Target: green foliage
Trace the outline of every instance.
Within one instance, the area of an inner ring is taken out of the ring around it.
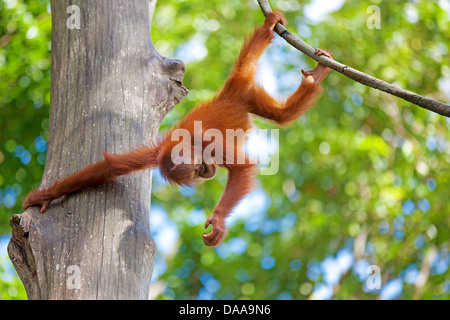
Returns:
[[[3,254],[0,258],[0,300],[22,300],[27,298],[25,290],[20,280],[15,274],[12,270],[6,270],[5,265],[8,269],[12,269],[11,265],[8,258]]]
[[[50,74],[51,18],[47,8],[49,1],[12,1],[0,1],[0,78],[0,142],[0,233],[9,232],[9,219],[11,214],[21,212],[21,199],[31,187],[36,187],[41,179],[45,158],[45,151],[43,146],[36,143],[36,137],[38,142],[48,140],[48,124],[50,97]]]
[[[155,172],[152,199],[152,217],[168,215],[171,221],[167,226],[152,220],[153,234],[160,247],[155,270],[156,284],[152,293],[161,299],[201,298],[300,299],[320,298],[353,299],[378,299],[380,291],[364,288],[368,265],[378,265],[382,278],[382,298],[421,299],[450,299],[450,203],[447,198],[450,187],[450,122],[443,117],[359,84],[333,71],[324,83],[325,91],[317,106],[291,127],[279,129],[280,171],[275,175],[258,177],[260,186],[239,209],[246,219],[235,218],[223,245],[216,249],[205,247],[202,242],[203,224],[219,199],[226,182],[225,172],[194,190],[171,187],[163,183]],[[338,9],[318,23],[305,15],[309,8],[308,1],[273,1],[271,5],[286,12],[288,28],[314,47],[328,48],[340,62],[420,94],[432,96],[447,103],[450,74],[449,46],[450,30],[449,8],[440,8],[449,1],[364,1],[348,0]],[[47,1],[0,0],[0,188],[0,232],[9,233],[8,221],[11,214],[20,212],[20,201],[30,188],[39,184],[45,151],[35,140],[38,136],[48,139],[48,113],[50,85],[50,18]],[[168,1],[158,1],[152,28],[152,39],[157,49],[165,56],[184,59],[188,63],[184,84],[191,92],[164,120],[162,130],[169,128],[200,101],[211,97],[224,82],[246,34],[264,20],[256,1]],[[265,64],[275,71],[279,95],[287,96],[301,82],[300,69],[312,67],[314,63],[277,37],[264,57]],[[374,4],[380,7],[381,29],[369,29],[366,24],[368,7]],[[163,250],[168,226],[177,233],[175,245],[168,250]],[[0,270],[0,292],[3,298],[9,298],[3,285],[4,272]],[[5,198],[7,192],[15,195],[16,203],[10,208]],[[258,119],[257,125],[262,128],[277,128]],[[24,150],[30,152],[30,163],[23,164],[27,158]],[[197,56],[188,53],[197,49]]]

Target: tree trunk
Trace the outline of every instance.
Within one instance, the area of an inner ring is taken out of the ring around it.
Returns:
[[[50,138],[46,164],[41,188],[49,187],[57,180],[102,159],[101,149],[113,153],[121,153],[151,142],[155,138],[162,119],[187,93],[182,84],[185,69],[182,61],[163,58],[155,49],[150,39],[150,28],[156,0],[53,0],[51,6],[53,23],[52,40],[52,75],[50,129]],[[12,237],[8,247],[9,256],[25,286],[29,299],[147,299],[156,249],[150,234],[149,218],[151,189],[151,171],[147,170],[130,176],[121,177],[113,182],[62,198],[53,202],[43,215],[34,206],[21,215],[14,215],[11,220]]]

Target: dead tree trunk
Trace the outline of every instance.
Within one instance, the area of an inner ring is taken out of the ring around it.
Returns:
[[[52,75],[50,129],[50,138],[46,164],[41,187],[46,188],[56,181],[102,158],[101,150],[113,153],[121,153],[148,143],[155,138],[162,118],[188,93],[182,84],[185,69],[182,61],[167,59],[158,54],[151,41],[150,30],[156,0],[53,0],[51,6],[53,23],[52,44]],[[147,299],[156,249],[149,230],[149,220],[151,185],[151,171],[147,170],[130,176],[120,177],[117,181],[63,198],[53,203],[43,215],[32,207],[22,214],[11,218],[12,238],[8,248],[10,258],[25,286],[29,299]]]

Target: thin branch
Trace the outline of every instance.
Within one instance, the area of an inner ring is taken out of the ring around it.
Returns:
[[[357,70],[324,56],[318,56],[314,54],[314,49],[302,40],[290,32],[283,26],[278,22],[275,31],[279,35],[295,48],[302,52],[306,55],[320,63],[348,77],[353,80],[365,85],[385,92],[403,99],[426,109],[450,118],[450,105],[438,101],[430,98],[421,96],[413,92],[403,89],[384,81]],[[268,0],[257,0],[265,16],[272,11]]]

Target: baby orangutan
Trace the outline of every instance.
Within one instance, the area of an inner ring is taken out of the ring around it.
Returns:
[[[195,108],[171,130],[151,146],[141,148],[125,154],[110,154],[103,151],[104,159],[57,182],[48,189],[31,191],[23,201],[23,209],[33,206],[39,206],[42,214],[51,202],[60,197],[110,181],[121,175],[126,175],[138,170],[159,167],[163,176],[169,181],[181,185],[192,185],[203,179],[211,179],[216,174],[216,165],[228,169],[228,181],[222,196],[213,213],[206,221],[205,228],[212,224],[210,234],[203,233],[204,243],[209,246],[216,246],[220,244],[226,233],[225,219],[233,209],[254,187],[255,165],[248,162],[237,163],[236,155],[231,159],[225,155],[226,148],[215,152],[213,161],[191,157],[185,162],[174,161],[173,149],[180,141],[171,139],[175,129],[185,129],[194,137],[194,122],[201,121],[203,130],[213,129],[220,130],[225,140],[227,129],[248,131],[252,126],[251,114],[267,119],[281,125],[287,125],[296,120],[312,107],[321,90],[320,83],[326,76],[330,69],[320,64],[310,71],[301,70],[304,77],[298,89],[284,102],[278,101],[270,96],[254,79],[258,60],[273,38],[274,27],[278,21],[285,26],[286,21],[282,13],[276,11],[268,13],[263,25],[256,28],[251,36],[244,43],[233,69],[224,86],[211,101],[201,103]],[[315,54],[332,58],[330,54],[320,49],[316,49]],[[202,141],[200,146],[202,152],[212,141]],[[232,147],[239,153],[242,145]],[[192,153],[196,154],[196,149],[192,141]]]

